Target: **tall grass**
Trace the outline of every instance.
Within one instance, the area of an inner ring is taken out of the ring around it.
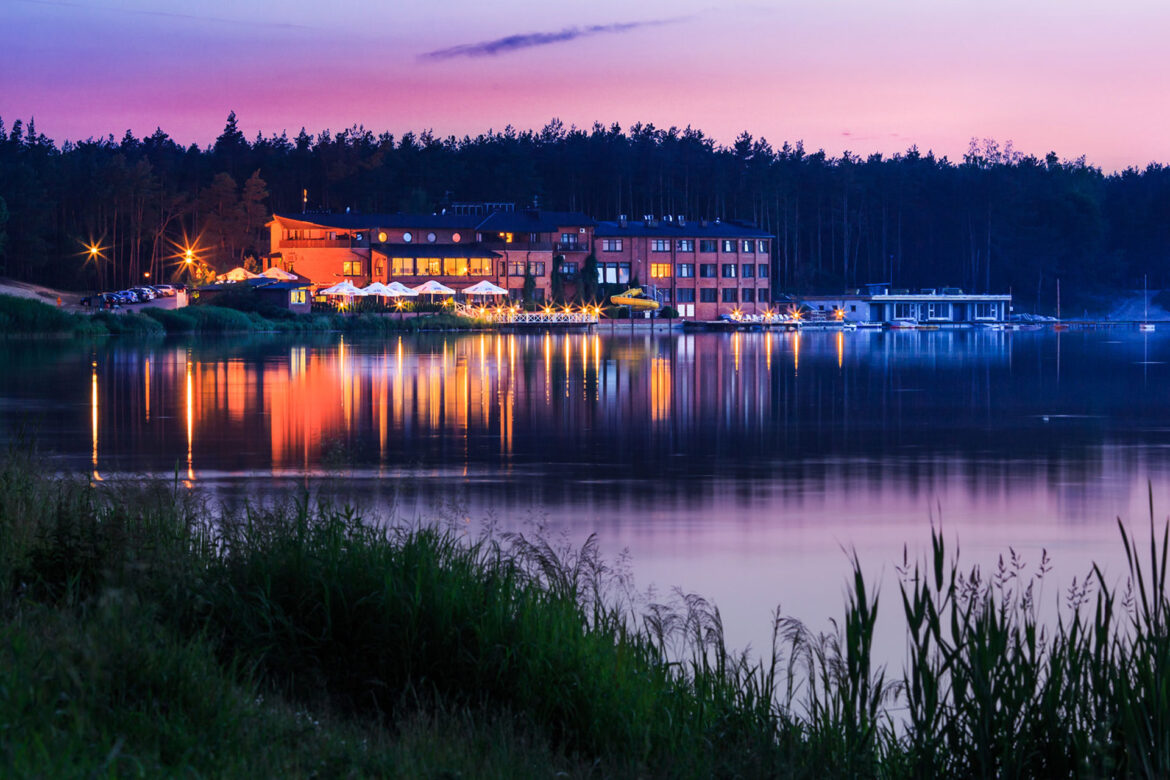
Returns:
[[[0,601],[6,662],[21,673],[37,669],[33,657],[57,658],[14,697],[0,671],[0,723],[39,751],[2,754],[22,763],[56,752],[94,771],[113,749],[159,771],[209,770],[193,756],[201,739],[223,751],[258,750],[255,762],[234,764],[243,773],[274,759],[261,745],[232,737],[241,721],[271,741],[288,740],[289,710],[326,718],[334,735],[355,728],[380,745],[375,753],[340,750],[324,736],[293,751],[334,751],[346,771],[435,770],[473,763],[485,734],[508,744],[496,757],[501,774],[530,774],[548,764],[571,774],[760,777],[1047,777],[1164,776],[1170,773],[1170,604],[1166,592],[1168,529],[1157,532],[1151,515],[1148,550],[1120,527],[1129,578],[1115,590],[1097,568],[1062,592],[1057,616],[1046,620],[1042,593],[1048,562],[1031,572],[1010,552],[993,571],[965,568],[937,531],[926,558],[902,561],[899,594],[907,641],[906,665],[897,675],[874,663],[873,640],[879,605],[856,557],[844,616],[822,634],[777,613],[771,652],[755,657],[726,648],[719,610],[699,597],[679,594],[672,603],[643,603],[628,592],[623,577],[600,558],[595,539],[576,549],[522,535],[488,534],[474,539],[443,525],[391,526],[302,496],[281,506],[214,512],[178,485],[147,483],[116,486],[45,476],[34,455],[12,453],[0,460]],[[65,727],[47,708],[56,690],[70,697]],[[447,753],[441,730],[467,736]],[[288,704],[260,707],[255,699]]]
[[[0,336],[7,335],[95,335],[107,332],[101,324],[87,317],[71,314],[56,307],[34,299],[0,294]]]

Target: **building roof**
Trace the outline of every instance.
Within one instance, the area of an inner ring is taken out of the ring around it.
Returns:
[[[403,244],[399,243],[388,244],[374,243],[374,249],[390,257],[419,258],[500,258],[504,256],[477,243],[460,244],[444,243]]]
[[[476,229],[485,232],[540,233],[554,232],[564,227],[590,227],[597,224],[595,220],[581,212],[567,212],[530,209],[522,209],[513,211],[495,211],[483,217]]]
[[[307,278],[297,281],[280,281],[264,277],[259,277],[236,282],[217,282],[197,288],[199,291],[213,292],[248,289],[270,291],[305,289],[313,285]]]
[[[729,238],[773,238],[772,234],[755,226],[743,225],[735,222],[688,220],[681,224],[676,220],[650,223],[643,221],[627,221],[625,227],[615,221],[598,221],[594,233],[598,238],[622,237]]]
[[[473,230],[483,220],[483,216],[452,214],[410,214],[396,213],[392,214],[378,213],[369,214],[355,213],[296,213],[294,214],[274,214],[274,219],[286,223],[296,223],[308,226],[332,228],[344,230],[364,230],[371,231],[379,228],[400,229],[456,229]]]

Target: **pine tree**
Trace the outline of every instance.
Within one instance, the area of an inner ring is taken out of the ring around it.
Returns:
[[[591,251],[585,260],[582,272],[580,288],[583,301],[592,303],[597,302],[599,281],[598,272],[598,265],[596,257]]]
[[[552,266],[550,282],[552,299],[557,302],[564,302],[565,298],[564,291],[564,278],[561,271],[561,267],[565,259],[563,255],[555,255],[552,260]]]

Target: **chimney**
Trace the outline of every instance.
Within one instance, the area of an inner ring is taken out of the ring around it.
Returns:
[[[686,222],[685,221],[685,215],[677,215],[677,222],[680,227],[685,227]]]
[[[625,229],[628,225],[628,219],[626,214],[620,214],[618,219],[619,227]]]

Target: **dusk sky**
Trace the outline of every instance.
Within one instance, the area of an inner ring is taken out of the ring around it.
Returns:
[[[1165,50],[1170,3],[1152,0],[980,0],[737,2],[713,4],[708,0],[555,2],[411,0],[378,3],[353,0],[203,0],[3,0],[0,4],[0,115],[7,124],[34,116],[38,130],[57,140],[151,132],[159,125],[180,142],[207,145],[221,132],[228,110],[236,110],[245,134],[335,130],[359,123],[376,132],[431,129],[440,136],[474,134],[507,126],[538,129],[555,116],[568,125],[651,122],[660,127],[693,125],[726,144],[745,130],[778,146],[786,140],[835,153],[900,152],[913,144],[958,159],[972,137],[1012,140],[1017,151],[1086,158],[1108,170],[1170,159],[1170,59]]]

